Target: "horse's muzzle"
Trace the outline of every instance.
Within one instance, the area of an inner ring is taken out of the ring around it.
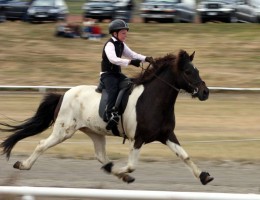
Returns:
[[[209,95],[209,90],[203,81],[194,91],[194,94],[193,92],[192,97],[199,97],[197,98],[201,101],[204,101],[208,99]]]

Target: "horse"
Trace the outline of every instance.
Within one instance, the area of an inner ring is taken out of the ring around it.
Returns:
[[[133,87],[127,105],[119,123],[118,128],[121,137],[127,137],[130,146],[127,164],[123,167],[116,167],[106,154],[106,136],[113,136],[111,130],[106,130],[106,124],[98,114],[99,103],[101,98],[101,94],[95,91],[96,86],[92,85],[82,85],[73,87],[63,94],[53,93],[46,93],[37,110],[33,116],[17,125],[13,125],[6,123],[0,123],[1,127],[0,131],[14,132],[1,143],[2,152],[8,160],[12,150],[17,142],[23,139],[40,133],[53,125],[53,130],[49,137],[40,141],[32,154],[25,160],[16,162],[13,167],[20,170],[29,170],[41,154],[48,149],[72,137],[78,129],[90,137],[94,145],[95,155],[97,159],[102,165],[102,169],[106,172],[114,175],[126,183],[131,183],[136,179],[129,174],[136,169],[139,155],[142,146],[151,142],[158,141],[167,146],[187,165],[195,177],[204,185],[210,182],[214,179],[209,173],[200,169],[191,159],[187,153],[180,144],[174,132],[175,122],[174,106],[180,90],[183,90],[190,94],[192,98],[197,98],[201,101],[207,100],[209,95],[209,90],[199,74],[199,70],[194,66],[192,62],[194,58],[195,50],[190,56],[185,50],[181,50],[176,54],[170,53],[162,57],[155,58],[153,63],[145,70],[137,76],[133,78]]]

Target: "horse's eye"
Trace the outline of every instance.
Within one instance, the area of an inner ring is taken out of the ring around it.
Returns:
[[[187,75],[191,75],[192,73],[192,71],[190,70],[186,70],[185,73]]]

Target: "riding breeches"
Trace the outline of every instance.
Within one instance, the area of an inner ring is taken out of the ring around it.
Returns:
[[[119,83],[125,79],[126,78],[127,78],[124,74],[120,73],[116,73],[106,72],[102,74],[101,75],[101,80],[104,84],[106,90],[108,94],[108,97],[106,109],[107,116],[110,117],[111,113],[113,112],[113,108],[115,104],[119,90]]]

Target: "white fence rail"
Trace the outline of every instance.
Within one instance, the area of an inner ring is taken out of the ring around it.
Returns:
[[[9,186],[0,186],[0,194],[4,194],[21,195],[23,200],[34,200],[34,196],[62,197],[79,197],[90,198],[114,199],[127,199],[132,200],[136,199],[143,200],[260,200],[260,194],[248,194],[226,193],[212,193],[190,192],[181,192],[159,191],[131,190],[120,190],[98,189],[94,189],[72,188],[61,188],[45,187]]]
[[[59,89],[66,90],[71,88],[74,86],[16,86],[0,85],[0,90],[3,89],[7,90],[8,89],[25,89],[38,90],[40,92],[45,92],[49,89]],[[217,90],[224,91],[260,91],[260,88],[244,88],[226,87],[207,87],[211,90],[219,91]]]

